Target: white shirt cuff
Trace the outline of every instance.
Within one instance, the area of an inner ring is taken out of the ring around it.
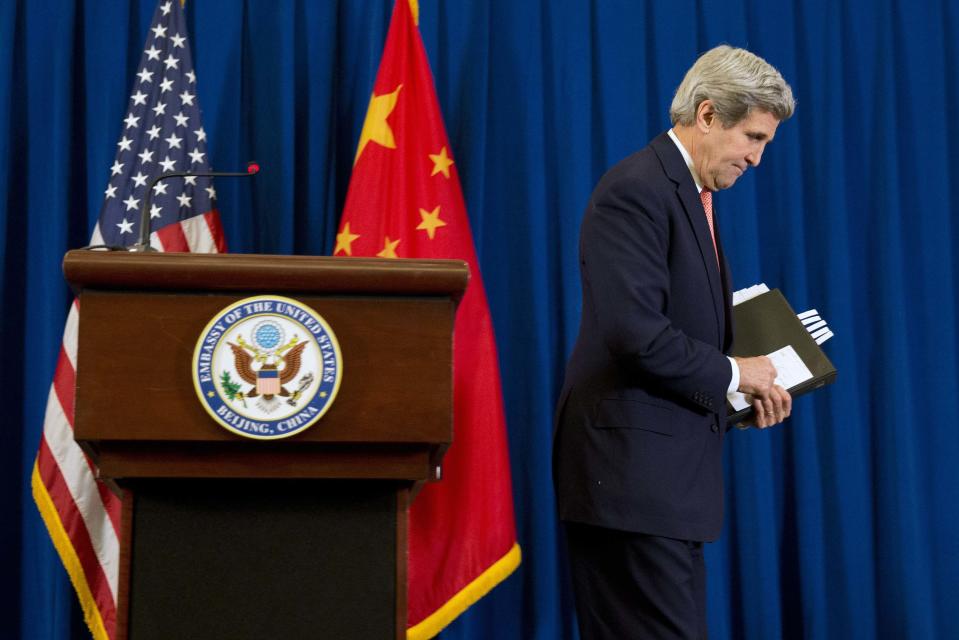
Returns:
[[[732,376],[729,386],[727,390],[727,394],[732,393],[738,390],[740,379],[740,373],[738,365],[734,359],[734,358],[726,356],[731,364]]]

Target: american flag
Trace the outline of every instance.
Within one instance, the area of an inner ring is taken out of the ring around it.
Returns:
[[[158,6],[146,41],[117,149],[97,227],[93,235],[93,244],[128,246],[139,238],[140,212],[150,180],[158,174],[174,171],[210,171],[206,148],[206,133],[202,126],[196,92],[196,81],[183,13],[178,2],[166,1]],[[214,209],[215,191],[210,178],[169,178],[155,185],[150,208],[151,229],[159,229],[151,235],[151,245],[165,251],[222,251],[222,235]]]
[[[178,1],[161,1],[155,12],[135,79],[98,221],[92,235],[91,245],[130,246],[139,240],[140,210],[152,177],[172,171],[209,171],[205,132],[201,122],[192,59],[182,7]],[[68,315],[57,366],[49,395],[44,427],[32,476],[32,490],[39,510],[79,598],[87,624],[96,640],[115,637],[119,552],[120,500],[95,478],[95,468],[72,438],[78,316],[78,302],[74,302]],[[162,251],[201,252],[226,251],[215,203],[216,195],[210,178],[168,178],[155,185],[150,212],[152,246]]]

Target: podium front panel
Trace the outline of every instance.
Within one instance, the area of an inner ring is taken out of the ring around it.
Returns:
[[[213,316],[245,295],[116,292],[85,289],[79,335],[76,405],[76,439],[108,444],[112,441],[226,442],[243,440],[220,426],[204,412],[192,384],[191,367],[195,341]],[[329,323],[339,343],[342,355],[343,379],[336,400],[317,424],[290,439],[298,442],[375,443],[448,443],[452,441],[452,328],[455,303],[447,298],[336,296],[296,296],[299,301],[313,308]],[[123,357],[110,356],[122,351]]]

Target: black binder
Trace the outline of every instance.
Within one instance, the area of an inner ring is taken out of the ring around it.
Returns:
[[[778,289],[773,289],[734,306],[733,311],[736,337],[730,354],[737,357],[750,357],[770,354],[790,344],[813,375],[810,379],[787,390],[794,398],[834,382],[838,373],[835,367],[809,333]],[[727,402],[727,421],[736,423],[751,418],[754,412],[752,407],[737,411]]]

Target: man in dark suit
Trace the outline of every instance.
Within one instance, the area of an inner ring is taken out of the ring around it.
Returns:
[[[768,358],[727,358],[732,339],[730,277],[712,210],[712,192],[730,187],[747,168],[758,164],[779,123],[792,115],[794,102],[790,88],[772,66],[748,51],[721,46],[702,55],[687,73],[670,108],[672,129],[611,169],[599,182],[587,207],[581,229],[580,260],[583,299],[580,332],[568,365],[558,406],[554,453],[554,476],[561,520],[565,523],[581,636],[586,639],[705,638],[705,571],[701,544],[719,537],[723,510],[721,455],[728,392],[739,390],[754,397],[755,425],[761,428],[783,421],[792,410],[789,394],[773,382],[777,373]]]

